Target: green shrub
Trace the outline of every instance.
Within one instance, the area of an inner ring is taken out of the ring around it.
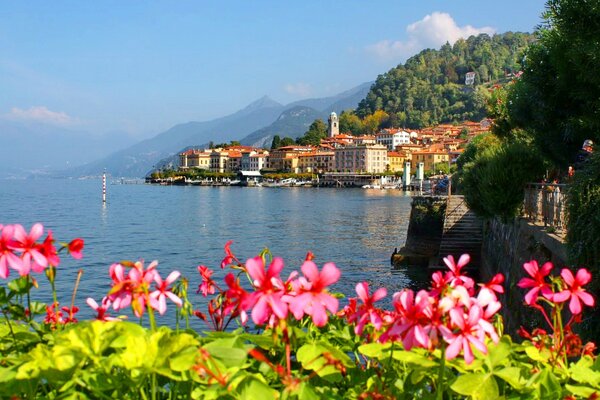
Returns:
[[[478,145],[471,161],[467,161],[463,166],[460,176],[460,184],[467,203],[477,214],[486,217],[500,216],[504,221],[519,215],[524,195],[524,187],[527,182],[537,181],[542,177],[545,170],[545,164],[541,156],[531,147],[522,142],[506,143],[501,144],[490,139]]]

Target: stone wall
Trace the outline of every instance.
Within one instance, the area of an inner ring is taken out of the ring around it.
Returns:
[[[397,253],[392,256],[392,264],[396,266],[427,266],[428,262],[431,257],[437,256],[439,250],[443,227],[446,204],[446,197],[417,196],[412,198],[411,211],[406,242],[404,247]]]
[[[518,281],[526,275],[522,267],[525,262],[536,260],[541,265],[550,260],[555,266],[553,273],[557,274],[561,268],[567,265],[566,247],[559,237],[545,231],[543,226],[534,225],[523,219],[517,219],[508,223],[504,223],[497,219],[486,221],[484,228],[484,236],[482,252],[481,279],[487,281],[497,273],[502,273],[505,277],[505,286],[507,290],[502,301],[505,326],[505,332],[514,334],[520,326],[530,327],[535,325],[542,326],[541,321],[536,318],[537,314],[534,310],[524,305],[523,298],[526,291],[516,286]]]

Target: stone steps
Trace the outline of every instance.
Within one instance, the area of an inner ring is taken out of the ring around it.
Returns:
[[[446,268],[442,258],[448,255],[453,255],[456,261],[463,253],[468,253],[471,257],[471,261],[468,267],[475,268],[479,266],[481,257],[481,249],[483,233],[483,225],[481,220],[477,217],[473,211],[469,210],[464,200],[463,196],[451,196],[448,200],[444,222],[443,233],[438,257],[431,259],[429,268]]]

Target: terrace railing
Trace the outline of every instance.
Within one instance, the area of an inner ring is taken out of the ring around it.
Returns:
[[[566,233],[566,222],[565,217],[567,184],[541,183],[529,183],[525,189],[523,209],[523,216],[527,219],[535,223],[543,223],[544,226],[553,228],[559,233]]]

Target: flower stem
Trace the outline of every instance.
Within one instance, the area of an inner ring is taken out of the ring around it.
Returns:
[[[439,371],[437,388],[436,391],[436,398],[437,400],[441,400],[443,399],[444,387],[444,383],[445,361],[445,347],[446,347],[444,342],[442,342],[441,353],[440,367]]]

